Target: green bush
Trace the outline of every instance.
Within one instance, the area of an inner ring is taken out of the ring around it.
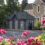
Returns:
[[[34,24],[34,28],[38,30],[39,28],[40,30],[41,23],[39,21],[35,21]]]

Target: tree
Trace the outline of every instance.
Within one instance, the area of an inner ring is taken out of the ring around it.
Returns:
[[[4,5],[0,6],[0,24],[1,26],[0,27],[4,27],[2,28],[6,27],[6,24],[7,20],[5,20],[9,17],[7,16],[13,15],[11,14],[15,12],[13,11],[20,11],[20,7],[17,7],[17,1],[19,0],[13,1],[15,0],[7,0],[7,5]]]
[[[8,15],[6,13],[5,9],[6,5],[5,7],[4,5],[0,7],[0,28],[1,28],[4,27],[2,28],[6,27],[6,19]]]
[[[19,0],[16,1],[12,0],[8,0],[7,3],[8,10],[6,10],[12,13],[15,11],[18,11],[17,2]]]
[[[27,0],[23,0],[22,3],[22,10],[25,8],[27,4]]]
[[[0,4],[3,4],[4,2],[4,0],[0,0]]]

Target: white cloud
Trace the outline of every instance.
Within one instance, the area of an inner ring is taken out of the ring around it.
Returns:
[[[36,1],[35,0],[28,0],[28,3],[32,3]],[[21,5],[22,1],[22,0],[18,0],[20,3]]]
[[[18,0],[20,3],[21,5],[22,1],[22,0]]]
[[[4,0],[4,4],[7,4],[6,0]]]
[[[36,1],[35,0],[28,0],[28,3],[32,3]],[[18,0],[20,3],[21,5],[22,1],[22,0]],[[4,0],[4,3],[7,4],[6,1],[7,0]]]
[[[34,0],[28,0],[28,3],[34,3],[36,1]]]

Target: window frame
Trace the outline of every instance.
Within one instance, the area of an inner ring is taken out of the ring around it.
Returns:
[[[37,12],[40,13],[40,5],[38,5],[37,8]]]

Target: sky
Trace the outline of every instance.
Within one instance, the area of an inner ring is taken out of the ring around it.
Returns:
[[[28,0],[28,2],[29,4],[35,2],[35,0]],[[22,0],[18,0],[20,3],[21,5],[22,1]]]
[[[7,0],[4,0],[4,3],[7,4],[6,1]]]
[[[28,2],[29,4],[35,2],[35,0],[28,0]],[[22,0],[18,0],[20,3],[21,5],[22,1]],[[7,4],[6,1],[7,0],[4,0],[4,3]]]

